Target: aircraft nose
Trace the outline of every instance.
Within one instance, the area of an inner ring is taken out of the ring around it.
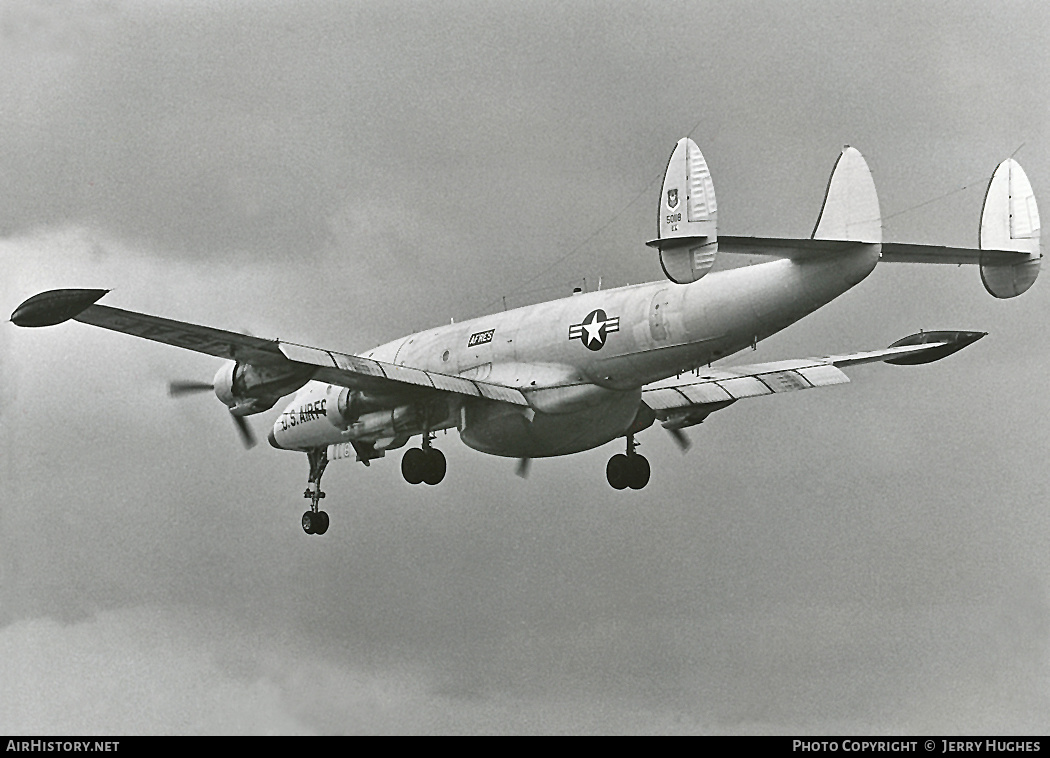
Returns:
[[[271,446],[277,449],[285,449],[280,445],[278,444],[275,438],[274,430],[275,429],[271,428],[268,433],[268,437],[267,438]]]

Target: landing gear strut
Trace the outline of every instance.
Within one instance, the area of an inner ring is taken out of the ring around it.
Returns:
[[[437,449],[431,446],[432,435],[425,432],[421,448],[413,448],[406,451],[402,459],[401,468],[403,476],[408,483],[413,484],[425,483],[429,485],[435,485],[441,482],[445,475],[447,467],[445,456]]]
[[[329,527],[329,517],[326,512],[318,510],[319,500],[325,497],[325,493],[320,489],[321,478],[328,462],[326,447],[307,451],[310,468],[310,473],[307,488],[304,493],[304,497],[311,500],[311,509],[305,512],[302,517],[302,527],[305,533],[323,535]]]
[[[644,488],[649,481],[651,472],[650,464],[646,458],[634,451],[638,445],[635,441],[633,435],[627,435],[627,441],[626,454],[616,454],[609,459],[606,470],[608,483],[615,489],[620,490],[629,487],[636,490]]]

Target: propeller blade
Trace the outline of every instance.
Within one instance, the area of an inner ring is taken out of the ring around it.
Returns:
[[[530,466],[531,460],[530,458],[519,458],[515,474],[522,479],[527,478]]]
[[[176,398],[188,395],[214,391],[214,384],[198,381],[179,380],[170,382],[168,389],[170,397]],[[248,450],[256,446],[256,438],[250,426],[245,418],[231,413],[231,417],[240,435],[243,444]]]
[[[197,381],[173,381],[169,383],[168,391],[170,397],[180,397],[189,394],[194,394],[207,391],[209,392],[214,390],[212,383],[208,383]]]
[[[681,429],[668,429],[668,431],[678,446],[681,452],[684,454],[689,450],[692,444],[687,434]]]
[[[240,434],[243,443],[246,449],[250,449],[256,445],[256,441],[255,436],[250,426],[245,418],[241,416],[230,414]]]

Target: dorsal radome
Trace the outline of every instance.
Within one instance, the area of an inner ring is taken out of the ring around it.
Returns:
[[[647,245],[658,248],[663,269],[669,280],[682,284],[696,281],[705,275],[713,266],[717,250],[717,206],[712,178],[704,157],[695,142],[687,137],[679,141],[671,155],[665,174],[658,205],[658,234],[656,239],[649,241]]]

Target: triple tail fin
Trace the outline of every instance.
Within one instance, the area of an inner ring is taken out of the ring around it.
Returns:
[[[1040,237],[1040,223],[1036,200],[1030,183],[1022,167],[1012,158],[1000,163],[993,174],[985,195],[980,224],[979,247],[975,249],[903,243],[883,243],[882,262],[902,262],[956,264],[979,264],[982,281],[987,292],[999,299],[1012,298],[1028,290],[1036,280],[1041,266]]]
[[[1030,288],[1038,276],[1041,264],[1040,241],[1040,221],[1034,192],[1024,171],[1014,159],[1010,158],[999,164],[990,181],[983,205],[980,229],[981,277],[987,292],[999,298],[1015,297]],[[991,262],[992,257],[982,251],[1006,251],[1024,254],[1024,260],[1004,265]]]
[[[1040,222],[1035,195],[1027,176],[1017,161],[1009,158],[998,165],[988,185],[981,214],[979,248],[966,248],[882,241],[881,217],[876,191],[868,166],[859,152],[848,145],[841,153],[829,182],[823,206],[811,238],[807,240],[793,239],[720,236],[718,248],[723,252],[800,259],[832,254],[843,249],[842,243],[881,244],[881,262],[899,262],[979,265],[982,281],[987,292],[997,298],[1011,298],[1026,292],[1034,283],[1041,268]]]
[[[645,244],[659,249],[661,265],[668,279],[679,284],[695,282],[704,276],[713,266],[717,252],[717,206],[712,178],[704,157],[694,141],[687,137],[679,140],[668,162],[658,206],[658,236]]]
[[[873,178],[867,163],[862,155],[855,147],[845,146],[837,159],[829,180],[821,210],[811,236],[807,239],[724,236],[720,238],[721,250],[725,252],[788,258],[798,260],[840,254],[848,250],[855,250],[858,246],[879,245],[882,239],[881,212]]]
[[[841,153],[832,172],[821,211],[812,234],[813,239],[848,241],[877,244],[882,242],[881,214],[873,178],[865,160],[857,149],[846,145]]]

